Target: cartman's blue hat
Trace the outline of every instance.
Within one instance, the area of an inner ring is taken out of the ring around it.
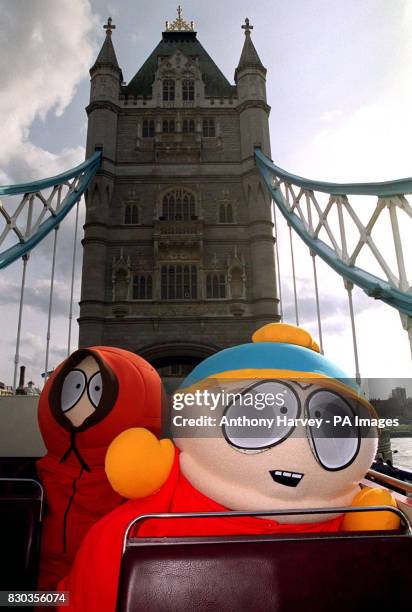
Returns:
[[[270,377],[294,379],[299,378],[311,379],[316,378],[327,378],[336,380],[359,391],[356,381],[348,377],[347,374],[320,353],[318,345],[312,338],[309,332],[293,325],[282,323],[270,323],[257,330],[252,337],[252,342],[225,349],[209,357],[196,366],[183,382],[180,388],[184,390],[208,378],[266,378]]]

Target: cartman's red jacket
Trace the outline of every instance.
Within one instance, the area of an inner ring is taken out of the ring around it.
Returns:
[[[142,514],[162,512],[215,512],[228,510],[205,496],[193,487],[180,471],[178,451],[176,451],[175,460],[168,480],[157,492],[141,500],[132,500],[125,503],[98,522],[88,533],[80,548],[70,574],[59,584],[58,589],[69,592],[70,605],[61,608],[61,612],[115,612],[116,606],[123,538],[127,527],[131,520]],[[249,534],[268,534],[284,532],[303,532],[340,531],[343,516],[320,523],[290,524],[281,524],[275,521],[258,518],[243,518],[183,519],[150,519],[143,523],[131,535],[135,537],[244,535]]]
[[[54,589],[60,579],[67,575],[83,538],[92,525],[124,501],[112,488],[107,479],[104,468],[105,455],[109,445],[118,434],[131,427],[146,427],[156,434],[160,431],[161,411],[163,396],[162,385],[159,375],[145,360],[125,350],[109,347],[93,347],[75,352],[55,370],[49,379],[40,397],[38,415],[39,425],[48,454],[37,462],[37,472],[46,492],[46,513],[43,525],[39,581],[38,588],[44,590]],[[95,412],[86,419],[80,427],[75,428],[61,409],[61,392],[66,375],[86,357],[92,355],[99,365],[102,378],[102,396]]]

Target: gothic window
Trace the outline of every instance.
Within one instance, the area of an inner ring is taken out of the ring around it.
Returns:
[[[183,122],[182,129],[183,133],[194,133],[195,131],[195,123],[193,119],[184,119]]]
[[[162,125],[162,129],[163,133],[174,133],[175,131],[175,122],[172,118],[171,120],[164,120]]]
[[[126,270],[121,268],[121,269],[117,270],[115,277],[115,300],[120,301],[124,301],[128,299],[128,284],[129,286],[128,274]]]
[[[209,299],[222,299],[226,298],[226,278],[224,274],[208,274],[206,278],[206,297]]]
[[[221,203],[219,209],[219,222],[222,223],[233,223],[233,208],[231,203],[227,203]]]
[[[165,220],[176,221],[196,219],[195,208],[195,200],[193,194],[181,189],[170,191],[164,195],[162,205],[162,216]]]
[[[186,299],[197,299],[197,267],[194,265],[164,265],[161,269],[161,298],[165,300]]]
[[[133,279],[133,300],[152,300],[152,275],[136,274]]]
[[[203,136],[206,137],[214,137],[216,136],[216,132],[215,121],[213,118],[205,118],[207,119],[203,119]]]
[[[144,120],[143,123],[142,134],[143,138],[153,138],[155,134],[155,124],[154,120]]]
[[[171,79],[165,79],[163,82],[163,101],[174,101],[175,99],[175,81]]]
[[[195,85],[193,80],[183,80],[182,87],[182,97],[183,101],[193,101],[194,99],[194,95]]]
[[[125,206],[124,223],[124,224],[129,225],[134,225],[139,223],[139,209],[137,205],[135,204],[128,204]]]
[[[242,272],[240,268],[234,268],[231,273],[231,297],[234,299],[243,297],[244,287]]]

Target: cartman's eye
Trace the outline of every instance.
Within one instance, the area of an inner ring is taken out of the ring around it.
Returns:
[[[360,430],[356,423],[355,412],[347,401],[337,394],[322,389],[311,396],[308,403],[308,414],[309,418],[321,419],[321,427],[309,427],[310,435],[309,440],[316,458],[323,467],[328,470],[340,470],[350,465],[358,454],[360,443]],[[335,416],[340,418],[334,421]]]
[[[64,380],[61,393],[61,410],[65,413],[75,406],[82,396],[87,382],[86,375],[82,370],[74,369],[68,373]]]
[[[270,447],[281,442],[292,433],[294,426],[290,424],[299,416],[300,408],[298,398],[292,389],[280,381],[269,381],[255,385],[238,395],[233,403],[227,407],[224,416],[223,434],[231,445],[240,449],[258,450]]]
[[[88,385],[88,392],[89,398],[92,404],[97,408],[101,399],[102,393],[102,381],[101,372],[99,371],[94,374],[91,378]]]

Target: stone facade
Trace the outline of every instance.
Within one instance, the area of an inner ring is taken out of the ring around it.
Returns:
[[[80,320],[80,346],[103,345],[119,346],[139,353],[160,368],[190,366],[218,349],[250,340],[252,332],[263,324],[278,319],[274,255],[274,239],[270,199],[254,165],[254,147],[259,146],[270,156],[270,145],[265,82],[266,72],[252,43],[248,24],[244,27],[246,38],[233,86],[229,83],[202,47],[195,32],[187,28],[163,32],[161,42],[128,85],[124,84],[111,39],[111,27],[107,28],[106,39],[91,72],[91,95],[88,113],[87,157],[97,148],[102,148],[103,164],[87,194]]]

